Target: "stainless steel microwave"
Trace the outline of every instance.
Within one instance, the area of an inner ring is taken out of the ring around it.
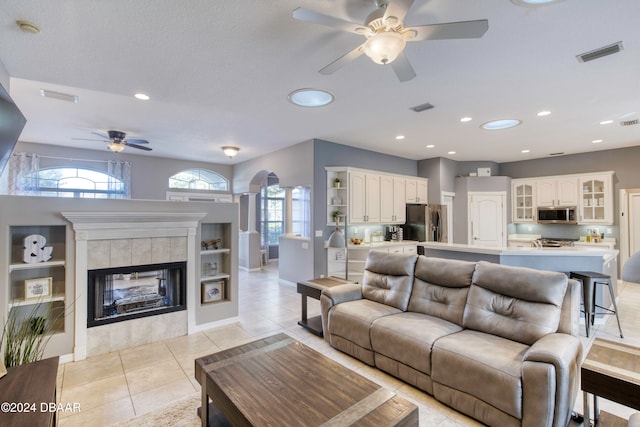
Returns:
[[[577,208],[573,205],[568,207],[538,207],[537,212],[537,222],[541,224],[577,224]]]

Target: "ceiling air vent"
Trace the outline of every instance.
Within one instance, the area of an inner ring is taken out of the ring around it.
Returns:
[[[609,55],[620,52],[622,49],[623,51],[622,41],[609,45],[587,52],[577,55],[578,62],[586,62],[594,60]]]
[[[556,156],[563,155],[566,153],[562,152],[557,152],[553,153],[548,154],[551,156]]]
[[[628,126],[637,125],[640,121],[639,119],[633,119],[635,120],[621,121],[620,124],[622,126]]]
[[[76,95],[68,94],[45,89],[40,89],[41,96],[74,103],[78,103],[78,96]]]
[[[434,105],[431,104],[427,102],[427,103],[422,104],[417,106],[411,107],[410,109],[416,112],[420,112],[432,109],[434,108]]]

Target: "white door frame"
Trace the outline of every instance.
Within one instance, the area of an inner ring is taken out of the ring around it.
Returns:
[[[453,236],[454,229],[453,226],[453,200],[455,196],[455,192],[441,191],[441,204],[447,206],[447,215],[446,219],[447,229],[447,243],[451,243],[454,241]]]
[[[636,196],[640,192],[640,188],[633,188],[629,189],[619,189],[619,209],[620,213],[619,222],[620,226],[619,259],[620,268],[631,254],[630,253],[631,244],[630,240],[630,236],[633,226],[638,227],[640,224],[630,224],[628,219],[632,217],[633,212],[630,212],[629,198],[633,195]]]
[[[468,205],[467,220],[467,231],[468,237],[467,241],[469,245],[473,244],[472,228],[471,224],[472,216],[471,201],[473,196],[501,196],[502,214],[503,219],[501,228],[502,234],[500,238],[501,247],[507,247],[507,211],[506,207],[507,191],[489,192],[476,191],[478,192],[468,192],[467,205]]]

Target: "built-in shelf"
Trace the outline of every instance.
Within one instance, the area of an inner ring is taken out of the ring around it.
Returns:
[[[219,249],[203,250],[199,253],[201,253],[201,255],[220,254],[226,254],[230,253],[230,249],[228,248],[222,248],[224,249]]]
[[[38,268],[45,268],[61,266],[65,266],[65,260],[59,260],[53,261],[34,263],[9,264],[9,272],[20,270],[26,270]]]
[[[15,300],[9,304],[9,308],[16,307],[35,305],[65,300],[65,294],[57,294],[50,297],[45,297],[32,300],[25,300],[21,299],[19,300]]]
[[[226,279],[230,278],[230,275],[225,273],[221,273],[221,274],[206,276],[202,276],[201,278],[201,282],[203,281],[218,280],[222,279]]]

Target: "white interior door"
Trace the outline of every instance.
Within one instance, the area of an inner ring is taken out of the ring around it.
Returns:
[[[640,250],[640,189],[620,189],[620,239],[619,246],[620,250],[619,257],[619,264],[621,267],[629,257]]]
[[[453,238],[453,200],[455,196],[455,193],[442,191],[441,194],[441,203],[447,207],[446,222],[446,243],[451,243],[454,241]]]
[[[470,192],[468,196],[469,216],[469,236],[468,241],[470,245],[477,246],[506,247],[506,192]]]

